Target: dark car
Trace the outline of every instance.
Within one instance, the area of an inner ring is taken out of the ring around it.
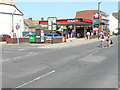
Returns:
[[[4,35],[0,35],[0,41],[6,41],[7,38],[11,38],[11,36],[6,34],[2,34]]]
[[[53,33],[53,38],[55,38],[64,37],[59,35],[61,34],[56,34],[58,33],[54,34]],[[52,38],[52,34],[46,34],[45,37],[48,38]]]

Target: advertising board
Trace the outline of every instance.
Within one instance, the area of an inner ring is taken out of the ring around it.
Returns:
[[[55,17],[48,17],[48,30],[56,30],[57,28],[57,24],[56,26],[57,22],[57,18]]]

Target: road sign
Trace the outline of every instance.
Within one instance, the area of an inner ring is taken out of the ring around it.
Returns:
[[[21,28],[20,27],[17,23],[16,28],[17,30]]]

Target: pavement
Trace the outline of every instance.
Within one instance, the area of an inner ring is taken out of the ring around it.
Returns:
[[[98,38],[87,40],[84,38],[77,39],[75,38],[71,40],[73,41],[71,42],[70,40],[72,39],[68,39],[67,42],[62,43],[58,43],[50,44],[51,43],[45,44],[47,43],[43,44],[37,44],[31,43],[33,44],[28,43],[20,44],[21,45],[15,44],[6,44],[6,42],[0,42],[0,45],[1,43],[3,47],[9,47],[13,48],[11,47],[16,48],[50,48],[48,49],[57,48],[63,48],[72,47],[76,46],[83,45],[95,42],[100,41],[100,38],[98,41]],[[113,36],[111,38],[115,37],[117,36]]]
[[[118,88],[118,40],[117,36],[112,38],[114,44],[110,48],[106,48],[106,42],[104,45],[105,49],[100,47],[100,43],[97,39],[91,40],[80,40],[72,41],[78,43],[78,44],[64,48],[51,48],[53,49],[45,48],[19,48],[3,47],[2,50],[2,60],[0,63],[2,63],[2,87],[5,88],[15,88],[13,89],[20,88]],[[71,44],[72,42],[71,42],[67,42]],[[85,44],[80,44],[83,43]]]

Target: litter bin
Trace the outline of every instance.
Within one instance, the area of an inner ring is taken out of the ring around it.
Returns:
[[[29,42],[31,43],[35,43],[36,41],[36,35],[34,34],[29,34]]]

